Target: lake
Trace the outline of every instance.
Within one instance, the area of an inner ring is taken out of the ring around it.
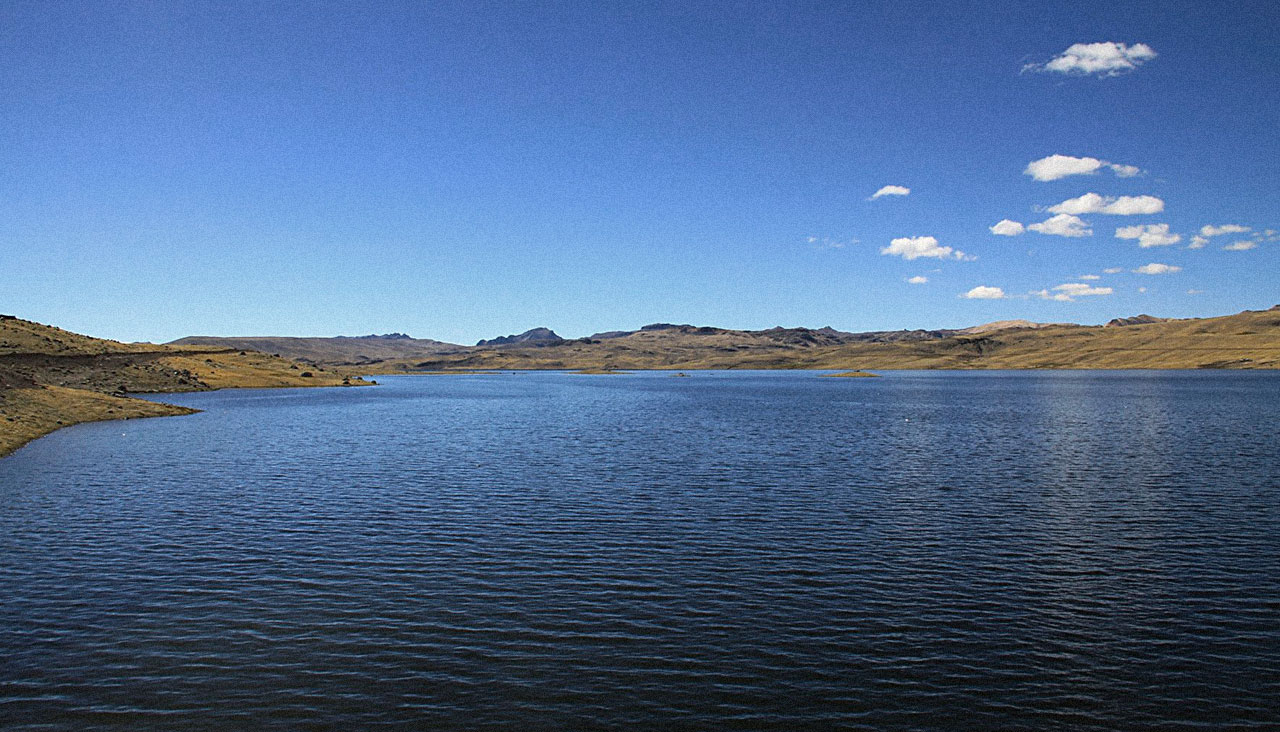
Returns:
[[[885,372],[882,378],[832,379],[805,372],[691,372],[595,376],[560,373],[386,377],[374,388],[227,391],[164,396],[163,400],[207,410],[196,416],[74,426],[37,441],[0,462],[0,729],[1012,729],[1276,729],[1280,714],[1280,372]]]

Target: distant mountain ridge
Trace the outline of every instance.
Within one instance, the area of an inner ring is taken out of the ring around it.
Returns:
[[[448,353],[462,353],[477,348],[496,348],[543,347],[570,342],[548,327],[536,327],[521,333],[480,340],[472,347],[430,339],[415,338],[399,332],[358,336],[310,337],[264,336],[229,337],[191,336],[172,341],[169,345],[193,345],[228,348],[263,352],[310,363],[340,366],[369,366],[395,361],[420,360]],[[1009,328],[1040,328],[1048,325],[1022,320],[991,323],[966,329],[959,329],[846,332],[826,326],[816,329],[778,326],[760,331],[746,331],[688,324],[652,323],[633,330],[619,330],[596,333],[574,342],[593,343],[643,334],[663,333],[694,337],[726,336],[758,339],[803,348],[838,345],[843,343],[917,341],[934,340],[965,333],[978,333]]]
[[[274,337],[270,336],[232,337],[192,336],[172,341],[169,345],[193,345],[228,348],[272,354],[293,360],[317,364],[340,365],[368,365],[396,359],[421,359],[443,352],[457,350],[462,346],[429,339],[416,339],[402,333],[389,333],[381,335],[320,337]]]
[[[608,331],[588,338],[540,344],[509,344],[499,348],[473,348],[399,366],[413,370],[490,369],[902,369],[1113,369],[1280,368],[1280,313],[1269,309],[1213,318],[1171,320],[1134,317],[1129,327],[1088,326],[1065,323],[1039,323],[1023,320],[999,321],[962,329],[884,331],[851,334],[830,328],[776,328],[748,331],[665,323],[652,324],[633,331]]]
[[[1145,315],[1113,319],[1104,327],[1010,319],[955,329],[846,332],[827,326],[815,328],[777,326],[755,331],[661,322],[630,330],[603,331],[584,338],[564,339],[546,326],[481,341],[473,347],[395,334],[326,338],[186,338],[173,342],[261,351],[311,363],[339,367],[355,366],[369,373],[440,369],[532,368],[1031,368],[1274,368],[1273,349],[1279,336],[1274,309],[1213,318],[1174,320]]]

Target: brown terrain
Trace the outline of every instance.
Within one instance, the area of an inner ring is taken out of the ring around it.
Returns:
[[[344,371],[298,363],[262,353],[217,347],[181,347],[146,344],[129,344],[93,338],[9,316],[0,316],[0,457],[33,439],[64,426],[88,421],[188,414],[193,410],[129,397],[129,393],[202,391],[232,387],[336,386],[368,383]]]
[[[798,328],[743,331],[680,325],[659,325],[608,337],[494,347],[462,347],[421,359],[403,359],[370,365],[378,372],[465,369],[829,369],[833,370],[896,369],[1280,369],[1280,310],[1274,308],[1221,317],[1172,320],[1143,316],[1116,320],[1104,326],[1005,322],[952,331],[905,331],[861,334]]]
[[[393,333],[383,335],[321,337],[221,337],[191,336],[171,342],[170,346],[201,346],[256,351],[312,364],[355,365],[374,364],[396,359],[421,359],[437,353],[456,350],[461,346],[428,339],[415,339],[403,334]]]
[[[1167,319],[1145,315],[1115,319],[1103,326],[1035,323],[1023,320],[1001,321],[963,329],[891,331],[852,333],[826,328],[775,328],[752,331],[656,323],[634,331],[612,331],[578,339],[563,339],[544,327],[483,342],[476,346],[455,345],[398,335],[300,339],[187,338],[174,344],[200,344],[205,347],[267,345],[282,356],[332,368],[353,367],[364,373],[445,372],[491,370],[555,369],[600,372],[622,369],[827,369],[831,370],[888,369],[1125,369],[1280,368],[1280,308],[1211,318]]]

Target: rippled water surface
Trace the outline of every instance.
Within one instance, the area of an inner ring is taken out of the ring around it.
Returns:
[[[0,462],[0,729],[352,729],[1280,729],[1280,373],[888,372],[880,379],[825,379],[810,373],[697,373],[693,376],[537,374],[388,378],[377,388],[217,392],[168,398],[207,411],[190,417],[83,425],[43,438]]]

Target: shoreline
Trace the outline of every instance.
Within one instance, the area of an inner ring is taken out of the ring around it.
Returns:
[[[0,421],[7,429],[0,437],[0,459],[4,459],[31,442],[64,428],[86,423],[192,415],[201,410],[150,400],[83,389],[34,383],[14,386],[0,383]],[[512,368],[499,370],[469,369],[423,371],[405,370],[381,372],[377,376],[489,375],[519,373],[546,373],[623,375],[629,372],[668,372],[679,375],[683,372],[729,371],[808,372],[819,378],[858,377],[874,377],[879,375],[866,370],[843,371],[823,368],[796,368],[717,369],[681,368],[633,368],[624,370]],[[1130,368],[880,368],[875,371],[986,372],[1149,372],[1159,371],[1222,373],[1226,372],[1265,373],[1280,370],[1275,368]],[[303,383],[269,384],[251,383],[221,386],[209,389],[139,392],[134,394],[168,394],[219,391],[226,389],[325,388],[346,388],[362,386],[376,386],[378,382],[361,377],[349,377],[349,383]],[[833,370],[838,373],[816,373]]]
[[[0,419],[5,426],[5,432],[0,435],[0,461],[34,441],[64,428],[87,423],[193,415],[202,410],[151,400],[59,386],[33,384],[14,387],[0,387]],[[243,388],[346,388],[358,386],[374,386],[377,382],[362,381],[346,385],[319,384],[257,385],[229,386],[211,389],[165,392],[137,392],[159,394],[190,393]]]

